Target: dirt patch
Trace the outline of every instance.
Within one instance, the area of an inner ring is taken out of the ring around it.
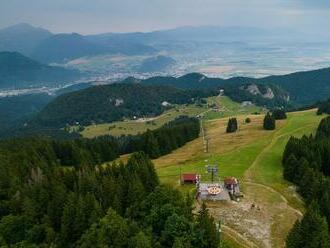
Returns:
[[[290,226],[300,217],[298,213],[288,206],[286,201],[276,192],[269,191],[268,189],[258,185],[247,185],[249,184],[245,185],[244,184],[245,192],[244,198],[239,202],[208,202],[208,207],[212,215],[217,221],[221,220],[223,224],[233,229],[244,236],[248,240],[260,247],[268,248],[273,247],[285,247],[284,238],[286,236]]]

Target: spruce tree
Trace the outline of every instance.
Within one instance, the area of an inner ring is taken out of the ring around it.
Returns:
[[[236,118],[230,118],[228,121],[226,132],[228,133],[232,133],[237,131],[238,127],[238,123]]]
[[[204,202],[203,202],[197,218],[197,243],[195,244],[197,247],[208,248],[218,248],[220,243],[220,238],[219,233],[215,224],[212,215],[211,217]]]
[[[275,120],[280,120],[287,119],[287,117],[286,112],[282,109],[275,109],[274,111],[273,109],[272,116]]]
[[[314,201],[308,208],[301,222],[296,223],[294,227],[289,234],[287,238],[287,248],[300,248],[304,247],[309,248],[330,248],[330,239],[328,229],[328,225],[326,219],[320,215],[319,208],[318,204]]]
[[[274,118],[274,117],[271,116],[269,112],[268,112],[265,117],[264,120],[263,124],[263,128],[266,130],[274,130],[275,128],[275,124],[276,126],[275,122],[276,122]]]

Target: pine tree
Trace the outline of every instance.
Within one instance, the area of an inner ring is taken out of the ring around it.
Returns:
[[[232,133],[237,131],[238,127],[237,119],[235,118],[230,118],[228,121],[226,132],[228,133]]]
[[[215,225],[213,217],[209,215],[207,208],[205,203],[203,202],[197,218],[197,234],[195,238],[197,238],[197,241],[195,245],[198,247],[207,248],[218,248],[220,243],[219,234],[216,225]]]
[[[151,248],[152,246],[150,237],[149,237],[144,233],[141,231],[133,237],[130,243],[130,247],[133,248]]]
[[[273,109],[272,116],[275,120],[280,120],[287,119],[287,116],[284,110],[282,109],[275,109],[274,111]]]
[[[276,122],[274,118],[274,117],[271,116],[269,112],[268,112],[265,117],[264,120],[263,124],[263,128],[266,130],[274,130],[276,125],[275,122]]]
[[[319,208],[318,204],[316,202],[312,202],[304,216],[301,222],[296,223],[294,227],[289,234],[287,238],[287,248],[305,248],[303,247],[310,248],[330,248],[330,239],[328,229],[328,225],[326,219],[320,215]]]
[[[144,144],[144,151],[152,158],[157,158],[160,154],[159,146],[157,138],[155,136],[152,131],[148,130],[145,135]]]

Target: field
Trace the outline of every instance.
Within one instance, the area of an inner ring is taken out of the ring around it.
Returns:
[[[219,177],[236,176],[240,181],[244,196],[241,202],[216,203],[212,202],[208,203],[210,211],[217,220],[221,220],[223,224],[224,236],[238,247],[284,247],[286,235],[297,219],[301,217],[304,210],[304,204],[296,192],[294,186],[284,180],[282,176],[281,158],[283,150],[290,136],[300,136],[313,133],[322,117],[316,115],[314,110],[290,113],[287,120],[277,121],[277,127],[275,131],[266,131],[262,129],[263,115],[248,115],[242,114],[238,116],[240,130],[234,134],[226,134],[225,129],[228,118],[212,119],[204,122],[206,136],[209,140],[209,153],[203,152],[203,141],[201,137],[191,142],[170,154],[155,160],[154,163],[162,182],[171,184],[182,190],[193,190],[194,186],[179,186],[179,179],[180,171],[202,174],[202,181],[209,181],[209,176],[204,168],[208,164],[215,164],[219,166]],[[248,116],[252,119],[251,123],[245,124],[244,120]]]
[[[227,97],[223,96],[224,97],[211,97],[206,99],[208,104],[200,105],[193,104],[187,105],[177,105],[157,117],[149,118],[143,118],[136,120],[129,120],[88,126],[80,133],[87,138],[91,138],[102,135],[109,135],[118,136],[131,134],[132,135],[145,132],[148,129],[155,129],[173,120],[181,115],[190,116],[192,117],[203,114],[205,119],[209,120],[237,114],[237,113],[244,114],[258,112],[262,112],[262,109],[254,105],[243,107],[238,103],[234,102]]]

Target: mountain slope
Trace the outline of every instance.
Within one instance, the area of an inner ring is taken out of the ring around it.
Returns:
[[[135,84],[110,84],[112,85],[96,86],[68,94],[61,95],[45,107],[37,117],[35,121],[41,125],[62,127],[68,124],[74,124],[77,122],[84,125],[94,123],[110,122],[120,120],[124,118],[128,118],[159,115],[167,108],[161,104],[165,101],[174,104],[182,104],[191,102],[191,98],[202,97],[206,96],[206,93],[195,91],[191,91],[179,89],[167,86],[151,86]]]
[[[56,85],[56,84],[78,79],[81,75],[79,71],[73,70],[69,70],[64,68],[44,65],[20,54],[16,52],[0,52],[0,88],[7,88],[37,86],[45,86]]]
[[[246,78],[233,78],[229,80],[218,78],[210,78],[198,73],[191,73],[177,78],[173,77],[154,77],[144,80],[140,80],[133,78],[129,78],[123,81],[125,83],[138,83],[148,85],[168,85],[183,89],[206,90],[224,90],[224,94],[236,102],[251,101],[260,106],[266,106],[270,108],[281,106],[287,106],[288,104],[289,96],[287,92],[274,84],[258,83]]]
[[[170,77],[155,77],[144,80],[140,80],[129,78],[123,82],[131,82],[152,85],[169,85],[180,88],[187,89],[223,89],[232,91],[234,89],[239,86],[259,85],[260,88],[262,85],[270,87],[278,93],[280,93],[281,97],[290,101],[293,105],[298,106],[309,105],[321,100],[324,100],[330,97],[330,68],[326,68],[317,70],[298,72],[290,74],[278,76],[272,76],[256,79],[257,78],[240,77],[236,77],[228,79],[214,78],[209,78],[201,74],[195,73],[188,74],[178,78]],[[235,94],[229,96],[236,100],[235,98]],[[286,92],[290,95],[282,94]]]
[[[56,62],[62,62],[66,60],[70,60],[84,56],[95,55],[105,53],[108,51],[105,47],[92,43],[87,40],[81,35],[74,33],[70,34],[60,34],[54,35],[45,40],[40,44],[36,48],[32,54],[32,57],[37,60],[45,63]]]
[[[19,52],[27,56],[29,56],[38,44],[52,35],[52,33],[47,30],[41,28],[37,28],[25,23],[21,23],[13,26],[8,27],[4,29],[0,30],[0,51],[14,51]]]
[[[277,85],[289,92],[291,100],[299,105],[305,105],[312,104],[318,101],[327,99],[330,95],[330,68],[326,68],[322,69],[302,72],[298,72],[286,75],[280,76],[272,76],[256,80],[261,83],[269,83]]]

